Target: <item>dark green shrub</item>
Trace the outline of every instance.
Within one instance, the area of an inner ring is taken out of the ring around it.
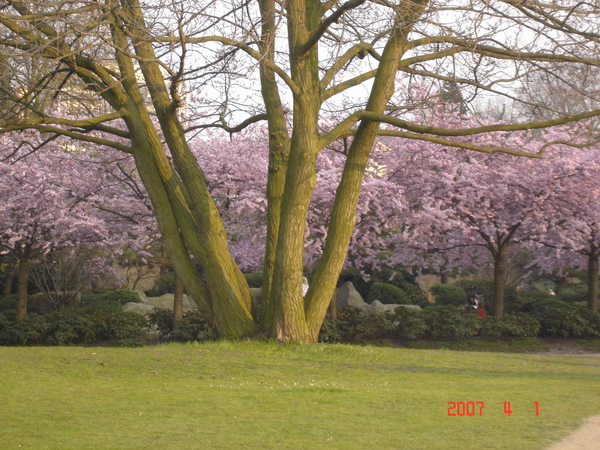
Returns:
[[[99,341],[105,341],[109,342],[115,339],[115,331],[114,318],[124,314],[123,307],[119,301],[113,301],[98,301],[86,307],[84,310],[88,319],[92,324],[95,334],[95,338]],[[147,322],[147,319],[143,316],[139,316],[145,321]],[[116,345],[120,345],[117,341]]]
[[[10,322],[9,323],[9,319],[2,313],[0,313],[0,335],[4,330],[4,329],[8,327]]]
[[[560,299],[552,295],[546,290],[533,289],[524,293],[522,297],[525,304],[545,300],[560,300]]]
[[[45,317],[34,313],[30,313],[21,318],[7,324],[0,334],[0,345],[36,345],[42,343],[48,329],[48,325]]]
[[[339,287],[347,282],[351,282],[356,290],[361,295],[363,299],[366,299],[368,295],[373,282],[372,280],[366,281],[364,276],[359,270],[354,267],[348,267],[343,269],[339,276],[337,286]]]
[[[94,322],[85,314],[81,311],[71,309],[66,311],[58,312],[46,316],[48,326],[44,343],[48,345],[63,345],[84,344],[93,343],[96,339],[96,328]]]
[[[149,324],[157,328],[161,338],[169,338],[174,340],[183,342],[192,341],[211,340],[216,339],[216,334],[204,316],[197,310],[192,310],[184,312],[182,319],[175,330],[173,330],[173,311],[170,309],[155,308],[148,316]]]
[[[106,301],[98,300],[100,301],[95,301],[84,307],[82,310],[92,318],[97,318],[97,320],[104,320],[104,318],[109,316],[112,314],[122,311],[123,305],[118,301]]]
[[[61,345],[90,344],[100,342],[111,345],[124,346],[139,346],[145,344],[148,324],[144,316],[130,312],[123,312],[119,302],[99,302],[96,307],[88,310],[79,310],[73,309],[54,313],[44,316],[29,312],[23,319],[7,320],[1,315],[4,319],[0,321],[0,345]],[[113,304],[119,305],[118,311],[111,307]]]
[[[173,320],[174,318],[172,309],[160,308],[155,308],[146,316],[148,317],[149,325],[155,327],[159,332],[159,337],[162,338],[170,337],[172,332],[173,324]]]
[[[148,328],[148,321],[145,316],[132,312],[121,311],[118,313],[111,315],[108,324],[107,330],[109,338],[111,344],[124,347],[137,347],[145,345]]]
[[[390,284],[377,282],[372,284],[367,301],[370,303],[377,299],[384,304],[410,304],[410,301],[406,293],[396,286]]]
[[[262,288],[263,272],[261,271],[258,272],[248,273],[244,274],[244,276],[250,288]]]
[[[82,303],[86,306],[99,302],[118,302],[122,306],[129,302],[140,303],[141,301],[138,294],[132,291],[125,289],[119,289],[110,291],[98,290],[82,295]]]
[[[557,295],[559,299],[568,303],[587,302],[587,297],[588,289],[586,284],[582,283],[582,284],[569,283],[562,287],[561,293]]]
[[[594,330],[593,332],[595,336],[600,336],[600,312],[597,311],[595,312],[590,311],[586,306],[582,306],[576,309],[582,317],[586,319],[590,327]]]
[[[153,286],[153,290],[158,292],[158,296],[174,292],[175,273],[171,271],[168,271],[161,273],[160,277],[155,281],[155,285]]]
[[[338,326],[338,321],[333,319],[334,318],[328,312],[325,317],[322,325],[320,331],[318,339],[319,342],[330,343],[340,342],[342,339]]]
[[[459,338],[477,335],[479,328],[479,317],[474,314],[467,312],[463,309],[451,306],[433,306],[422,311],[424,321],[427,326],[425,337],[430,338]]]
[[[464,290],[460,287],[456,285],[444,284],[436,284],[429,288],[435,299],[437,305],[448,305],[459,306],[464,304],[466,299],[467,295]]]
[[[398,283],[398,287],[403,291],[404,291],[408,299],[408,304],[413,304],[418,305],[422,308],[429,305],[428,299],[424,291],[418,285],[411,283],[407,281],[403,281]]]
[[[1,299],[0,300],[0,312],[10,310],[16,310],[17,294],[12,294],[6,296]]]
[[[425,336],[427,329],[427,325],[425,321],[421,310],[402,307],[397,307],[393,313],[392,321],[394,328],[393,332],[395,336],[404,339],[419,339]]]
[[[531,312],[540,314],[554,310],[559,310],[563,311],[572,310],[574,307],[570,304],[558,299],[555,297],[548,298],[543,298],[526,303],[520,308],[524,312]]]
[[[213,340],[217,338],[217,335],[200,311],[196,310],[191,310],[184,313],[182,319],[175,330],[172,333],[172,338],[177,341],[187,342],[192,341]]]
[[[481,334],[486,336],[503,337],[534,337],[538,335],[541,327],[539,321],[534,315],[521,313],[509,314],[504,315],[501,321],[497,321],[492,317],[479,318]]]
[[[393,331],[393,325],[390,319],[391,314],[374,314],[370,313],[366,314],[358,307],[347,306],[340,309],[338,313],[337,329],[338,329],[340,342],[352,342],[382,339],[391,336]]]
[[[598,324],[600,320],[594,313],[584,308],[556,308],[536,313],[541,326],[540,336],[565,338],[570,337],[595,337],[600,336],[600,329],[598,329]]]

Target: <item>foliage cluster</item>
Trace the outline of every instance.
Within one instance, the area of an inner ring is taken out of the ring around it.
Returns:
[[[537,312],[536,314],[540,324],[540,335],[546,337],[557,337],[561,338],[574,337],[587,337],[600,336],[600,313],[590,311],[586,308],[582,307],[577,307],[568,309],[558,308],[552,308],[542,312]]]
[[[459,286],[454,284],[436,284],[429,288],[434,297],[437,304],[442,305],[450,305],[459,306],[464,304],[467,295],[463,289]]]
[[[467,309],[451,306],[433,306],[422,310],[399,307],[393,312],[364,314],[358,307],[344,307],[339,311],[337,320],[327,317],[321,330],[320,342],[355,342],[396,338],[409,340],[422,339],[458,339],[475,336],[505,338],[558,337],[600,337],[600,313],[594,313],[582,307],[568,310],[556,309],[540,312],[506,314],[502,321],[497,321],[492,317],[480,317]]]
[[[157,297],[166,294],[174,292],[175,278],[175,273],[171,271],[166,271],[168,272],[161,273],[154,285],[152,289],[143,292],[149,297]]]
[[[250,288],[262,288],[263,272],[261,271],[257,272],[247,273],[244,276]]]
[[[375,269],[365,268],[364,273],[354,267],[345,268],[341,273],[338,279],[338,287],[349,281],[361,295],[365,299],[369,301],[378,300],[382,303],[387,304],[415,304],[423,306],[427,304],[427,297],[416,282],[416,277],[411,274],[400,266],[396,267],[382,267]]]
[[[21,318],[9,317],[7,313],[0,314],[0,345],[78,345],[101,344],[129,347],[140,346],[144,344],[146,339],[148,323],[145,317],[135,313],[121,311],[121,305],[117,302],[106,302],[97,304],[85,309],[71,309],[46,315],[30,313]]]
[[[135,303],[140,303],[141,301],[139,297],[135,292],[125,289],[117,289],[115,290],[94,290],[82,295],[82,304],[88,306],[101,302],[118,302],[122,305],[132,302]]]
[[[371,286],[367,300],[370,303],[377,300],[384,304],[410,304],[410,300],[405,292],[397,286],[387,283],[375,282]]]
[[[210,326],[205,317],[197,310],[184,311],[182,320],[178,323],[176,328],[173,328],[173,311],[170,309],[156,308],[148,315],[149,324],[159,330],[160,337],[182,342],[200,341],[216,339],[216,333]]]

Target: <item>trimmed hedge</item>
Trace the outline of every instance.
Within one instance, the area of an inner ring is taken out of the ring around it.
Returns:
[[[250,288],[262,288],[263,273],[261,270],[260,272],[246,273],[244,276]]]
[[[459,306],[464,304],[467,297],[467,295],[464,290],[460,287],[456,285],[444,284],[435,284],[429,289],[435,298],[436,304],[443,305],[450,305]]]
[[[540,336],[545,337],[557,337],[561,338],[574,337],[600,337],[600,313],[591,311],[586,308],[581,307],[568,309],[560,308],[555,308],[542,311],[536,311],[536,315],[541,327]]]
[[[183,342],[210,340],[216,339],[216,334],[202,314],[197,310],[192,310],[184,312],[183,317],[177,328],[173,330],[173,311],[169,309],[155,308],[148,316],[150,325],[154,326],[158,329],[160,337]]]
[[[116,310],[105,304],[89,310],[77,310],[73,309],[46,315],[31,313],[20,319],[7,320],[4,315],[0,313],[0,345],[85,345],[101,343],[110,345],[131,347],[145,345],[148,328],[148,322],[144,316],[130,312]]]
[[[378,299],[382,304],[411,304],[410,299],[406,293],[401,289],[391,284],[378,282],[372,284],[367,300],[370,303]]]
[[[99,302],[117,302],[123,305],[130,302],[141,303],[141,301],[138,294],[132,291],[125,289],[117,289],[108,291],[100,290],[96,290],[89,293],[82,294],[82,305],[90,305]]]
[[[393,333],[392,315],[388,313],[380,314],[364,314],[360,308],[351,306],[347,306],[338,310],[338,317],[337,321],[332,320],[331,316],[327,315],[321,330],[319,337],[319,342],[357,342],[378,340],[386,338]]]
[[[584,308],[556,309],[541,313],[525,313],[505,314],[502,321],[497,321],[492,317],[480,317],[461,307],[447,306],[434,306],[421,310],[399,307],[393,312],[387,312],[379,314],[362,312],[359,308],[349,307],[342,308],[338,313],[337,322],[328,316],[323,325],[319,339],[323,342],[351,342],[397,338],[410,340],[421,339],[458,339],[474,336],[485,336],[502,338],[557,337],[565,338],[600,337],[600,313],[590,311]]]

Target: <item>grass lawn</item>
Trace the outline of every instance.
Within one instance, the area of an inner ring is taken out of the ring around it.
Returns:
[[[588,356],[565,356],[402,349],[337,345],[289,346],[275,344],[218,342],[205,344],[173,344],[142,348],[20,347],[0,347],[0,448],[4,449],[163,448],[280,448],[301,449],[330,448],[517,449],[541,449],[578,427],[585,417],[600,414],[600,357]],[[449,402],[457,402],[456,413],[465,411],[474,415],[448,416]],[[510,402],[512,415],[504,414],[504,402]]]

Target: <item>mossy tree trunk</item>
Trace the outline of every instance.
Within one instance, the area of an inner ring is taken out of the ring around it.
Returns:
[[[137,0],[122,0],[123,10],[114,15],[111,29],[121,76],[120,83],[108,94],[104,94],[105,99],[121,112],[129,130],[136,166],[151,199],[170,260],[185,286],[201,309],[211,317],[219,335],[226,338],[237,338],[255,334],[258,329],[250,312],[250,293],[247,283],[228,250],[226,233],[215,204],[211,197],[202,172],[185,138],[185,134],[177,115],[177,98],[169,93],[142,16],[142,10]],[[157,116],[162,134],[168,147],[172,162],[168,158],[156,127],[144,103],[132,58],[127,54],[130,41],[138,58],[144,61],[141,70]],[[199,263],[206,280],[202,279],[194,264]]]
[[[174,279],[174,292],[173,315],[173,330],[176,329],[183,318],[183,304],[184,286],[182,281],[180,277],[175,272]]]
[[[345,124],[326,135],[318,135],[319,112],[327,95],[327,79],[319,79],[318,48],[319,27],[325,19],[322,2],[314,0],[300,0],[286,3],[291,79],[288,83],[293,92],[294,104],[292,131],[288,164],[279,217],[280,223],[277,237],[273,276],[268,303],[276,309],[270,335],[280,341],[315,342],[332,297],[345,259],[355,220],[357,202],[367,162],[379,128],[379,121],[366,118],[360,122],[348,152],[340,184],[337,189],[323,255],[305,297],[301,296],[304,239],[307,211],[316,178],[316,156],[327,144],[346,133],[350,125]],[[392,96],[398,64],[407,48],[407,38],[415,22],[424,11],[428,1],[417,1],[397,8],[391,32],[381,57],[365,113],[381,114]]]
[[[260,67],[260,73],[261,89],[268,118],[267,122],[269,134],[269,160],[267,186],[267,237],[263,267],[262,299],[261,304],[261,329],[265,332],[269,332],[273,325],[275,314],[275,306],[271,297],[271,291],[275,266],[277,244],[279,232],[281,207],[290,150],[290,141],[285,113],[279,92],[279,88],[274,71],[271,66],[263,63]],[[262,22],[260,49],[266,60],[273,61],[275,56],[276,12],[274,0],[260,0],[259,5],[261,10]]]

